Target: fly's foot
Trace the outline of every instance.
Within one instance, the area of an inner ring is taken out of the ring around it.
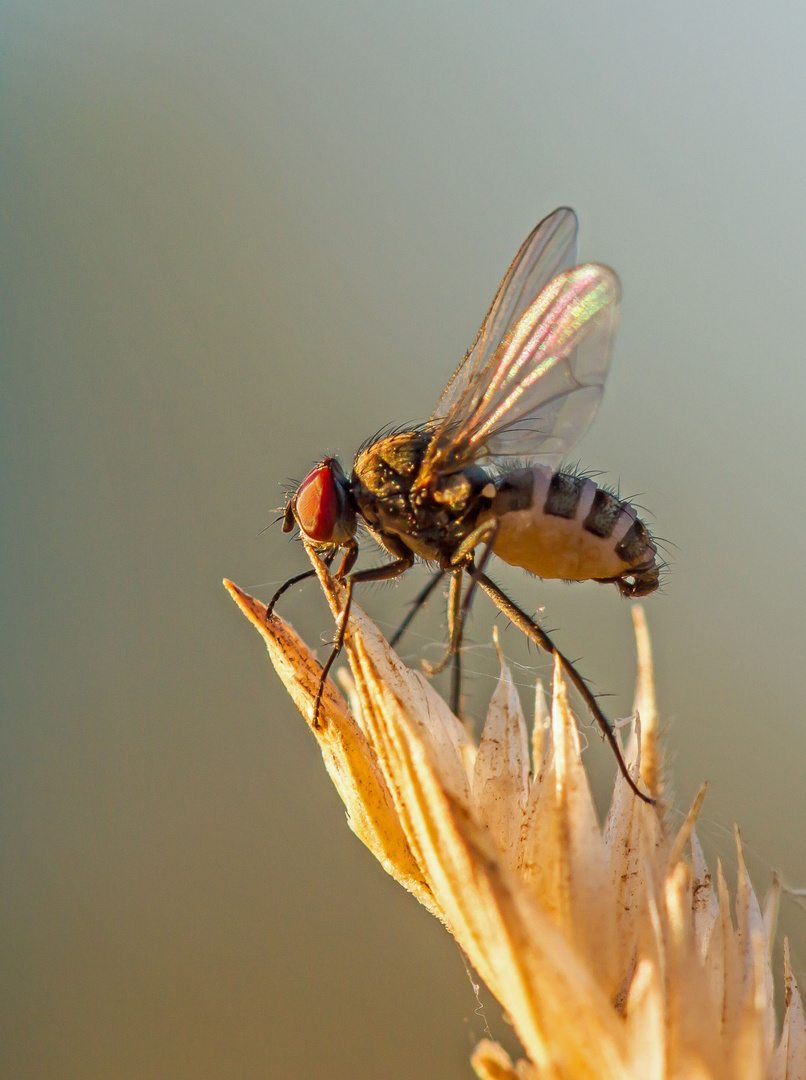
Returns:
[[[436,664],[432,664],[426,660],[422,660],[421,663],[423,670],[428,677],[433,677],[444,671],[454,654],[453,650],[449,648],[445,653],[440,661]]]
[[[320,717],[322,700],[325,684],[325,678],[321,678],[318,687],[314,703],[311,725],[313,729],[318,730],[322,727]]]

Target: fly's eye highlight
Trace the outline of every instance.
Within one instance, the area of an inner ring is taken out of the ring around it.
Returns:
[[[300,528],[307,538],[313,542],[325,544],[337,542],[354,532],[354,516],[347,510],[346,479],[336,459],[326,459],[309,472],[300,485],[293,502],[293,511]]]

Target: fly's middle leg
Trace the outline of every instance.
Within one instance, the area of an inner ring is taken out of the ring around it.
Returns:
[[[448,627],[449,645],[441,660],[435,665],[427,661],[422,662],[424,670],[430,677],[442,672],[453,654],[461,647],[462,625],[460,617],[461,611],[461,592],[462,568],[449,571],[451,576],[448,600]]]
[[[497,531],[497,522],[491,521],[483,524],[473,531],[462,543],[451,558],[449,565],[453,577],[448,611],[449,633],[449,642],[446,652],[437,665],[423,664],[427,674],[434,675],[443,671],[451,657],[460,650],[462,641],[465,621],[471,605],[476,583],[477,574],[482,572],[492,552],[492,547]],[[478,569],[474,563],[473,554],[476,547],[482,543],[486,545]],[[466,570],[470,579],[463,602],[461,602],[461,576]]]
[[[461,601],[462,569],[452,570],[448,600],[448,620],[449,646],[442,659],[437,665],[432,665],[427,661],[422,662],[423,669],[430,676],[440,673],[451,661],[451,674],[450,707],[455,716],[460,717],[462,676],[461,655],[462,628],[461,615],[462,605]]]
[[[390,647],[395,648],[419,611],[427,601],[444,576],[445,571],[437,570],[412,603],[411,609],[389,641]]]
[[[414,618],[448,571],[442,570],[437,570],[414,600],[409,612],[395,633],[389,640],[390,647],[395,648]],[[450,707],[456,716],[460,716],[462,675],[461,668],[461,652],[458,648],[452,655],[452,668],[450,702]]]

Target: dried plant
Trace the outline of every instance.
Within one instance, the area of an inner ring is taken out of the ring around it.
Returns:
[[[725,1078],[791,1080],[806,1078],[806,1022],[785,944],[785,1017],[777,1038],[770,953],[779,893],[774,884],[762,911],[750,883],[737,833],[739,867],[734,916],[721,866],[712,881],[693,827],[701,796],[676,834],[663,807],[663,785],[648,640],[640,610],[636,616],[639,656],[638,716],[627,758],[659,803],[653,808],[639,801],[619,775],[604,827],[598,822],[561,671],[555,667],[551,708],[546,707],[540,687],[531,739],[510,673],[504,663],[478,746],[421,673],[406,668],[363,612],[354,604],[345,642],[352,675],[351,705],[329,681],[315,734],[328,771],[346,807],[350,826],[391,875],[444,923],[508,1015],[526,1055],[514,1064],[501,1046],[485,1039],[476,1049],[471,1062],[481,1080],[644,1080]],[[274,667],[310,725],[322,666],[289,625],[274,616],[266,625],[264,606],[226,582],[237,603],[265,639]],[[314,560],[334,612],[339,613],[340,591],[318,560]]]

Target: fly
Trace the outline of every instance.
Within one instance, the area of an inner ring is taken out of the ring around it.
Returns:
[[[614,270],[595,263],[576,264],[577,217],[571,208],[559,208],[539,223],[516,254],[471,349],[451,379],[428,423],[375,437],[358,452],[349,478],[336,458],[324,458],[305,478],[284,507],[283,530],[296,527],[329,564],[343,551],[335,577],[347,587],[337,641],[324,667],[314,710],[316,724],[324,682],[344,640],[354,585],[400,577],[418,558],[438,568],[391,644],[445,574],[449,576],[448,646],[440,663],[424,666],[433,675],[453,661],[452,708],[460,708],[460,652],[465,621],[476,589],[480,587],[506,616],[539,646],[558,658],[614,750],[621,772],[635,793],[648,802],[629,774],[613,730],[585,681],[536,622],[491,581],[485,570],[492,555],[542,578],[615,583],[623,596],[647,596],[658,587],[660,567],[654,542],[632,506],[585,477],[559,470],[560,462],[590,425],[602,396],[618,319],[620,283]],[[355,534],[360,524],[393,558],[383,565],[353,572],[359,549]],[[314,573],[310,570],[287,581],[268,604],[267,619],[284,590]]]

